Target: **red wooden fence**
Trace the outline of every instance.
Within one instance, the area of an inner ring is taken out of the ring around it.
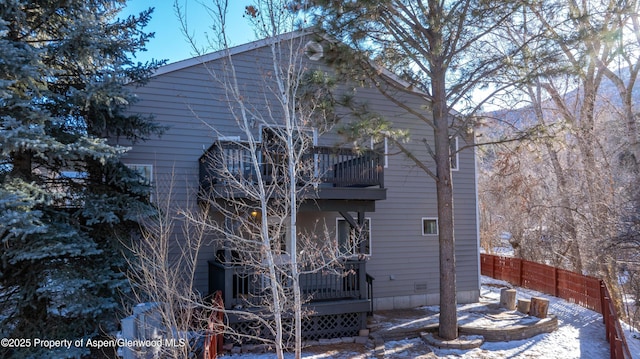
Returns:
[[[602,314],[606,329],[606,338],[610,345],[611,359],[630,359],[631,355],[608,289],[602,280],[592,277],[537,263],[517,258],[503,257],[481,253],[481,274],[497,279],[504,280],[514,285],[538,291],[561,298],[569,302],[577,304]]]

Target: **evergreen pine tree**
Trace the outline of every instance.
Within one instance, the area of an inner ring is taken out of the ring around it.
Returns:
[[[90,336],[114,329],[116,312],[121,305],[120,296],[128,291],[122,242],[135,236],[139,218],[154,211],[149,200],[149,186],[139,174],[123,165],[119,160],[127,149],[109,144],[106,139],[120,137],[135,141],[159,134],[163,131],[148,117],[126,114],[122,111],[135,99],[125,85],[142,82],[159,63],[133,63],[130,56],[142,49],[151,35],[141,31],[150,18],[151,10],[123,19],[116,17],[126,1],[88,0],[70,0],[62,2],[9,0],[0,3],[0,241],[0,333],[1,337],[71,339]],[[41,356],[33,348],[13,351],[0,347],[0,357]],[[60,353],[47,351],[48,356],[61,357]]]

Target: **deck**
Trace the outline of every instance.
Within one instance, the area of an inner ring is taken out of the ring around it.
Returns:
[[[366,261],[346,261],[343,265],[337,266],[332,269],[311,273],[305,273],[300,276],[300,286],[305,302],[313,303],[329,301],[368,300],[371,279],[367,279],[366,272]],[[224,264],[217,260],[210,260],[209,265],[209,291],[212,293],[218,290],[222,291],[226,310],[241,307],[246,308],[262,306],[269,280],[248,266]]]
[[[305,320],[303,334],[307,340],[340,336],[350,336],[357,335],[358,331],[366,326],[366,315],[372,311],[372,277],[366,274],[366,261],[352,260],[335,267],[331,271],[301,274],[300,283],[305,309],[311,315]],[[217,260],[210,260],[209,265],[209,291],[212,293],[218,290],[222,291],[225,309],[229,309],[260,312],[268,293],[268,279],[247,266],[225,264]],[[236,315],[228,315],[230,325],[240,332],[253,326]]]

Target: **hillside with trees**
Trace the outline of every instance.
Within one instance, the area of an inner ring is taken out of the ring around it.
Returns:
[[[530,75],[509,97],[503,98],[504,109],[487,114],[478,131],[486,140],[507,135],[528,127],[536,127],[535,134],[522,141],[482,147],[479,183],[481,203],[481,239],[484,249],[491,252],[501,239],[507,239],[518,257],[555,266],[605,279],[622,310],[622,296],[632,291],[635,298],[640,298],[637,272],[640,264],[640,245],[638,234],[638,221],[640,210],[638,186],[639,176],[638,87],[638,51],[640,44],[637,2],[619,3],[608,2],[566,3],[543,3],[523,9],[524,31],[505,31],[504,36],[525,46],[527,55],[505,69],[502,79],[514,78],[526,70]]]

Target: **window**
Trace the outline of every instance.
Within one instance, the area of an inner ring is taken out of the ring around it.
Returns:
[[[455,137],[450,139],[450,161],[451,169],[456,172],[459,168],[458,143],[458,138],[457,136]]]
[[[148,164],[126,164],[127,168],[128,167],[139,174],[142,178],[142,180],[145,184],[149,185],[152,183],[153,179],[153,166]]]
[[[422,220],[422,235],[425,236],[434,235],[438,235],[438,219],[436,218],[423,217]]]
[[[141,176],[140,183],[148,186],[152,185],[153,177],[153,166],[148,164],[125,164],[127,167],[136,172]],[[153,194],[153,190],[147,199],[151,202],[154,202]]]
[[[383,160],[384,164],[384,168],[388,168],[388,140],[386,136],[382,138],[377,140],[377,142],[372,136],[371,141],[371,148],[375,153],[384,155]]]
[[[342,218],[337,218],[336,232],[339,254],[347,256],[360,254],[371,255],[371,222],[370,218],[365,218],[365,219],[362,231],[362,242],[364,249],[360,250],[360,244],[356,237],[356,230],[349,225],[348,221]]]

